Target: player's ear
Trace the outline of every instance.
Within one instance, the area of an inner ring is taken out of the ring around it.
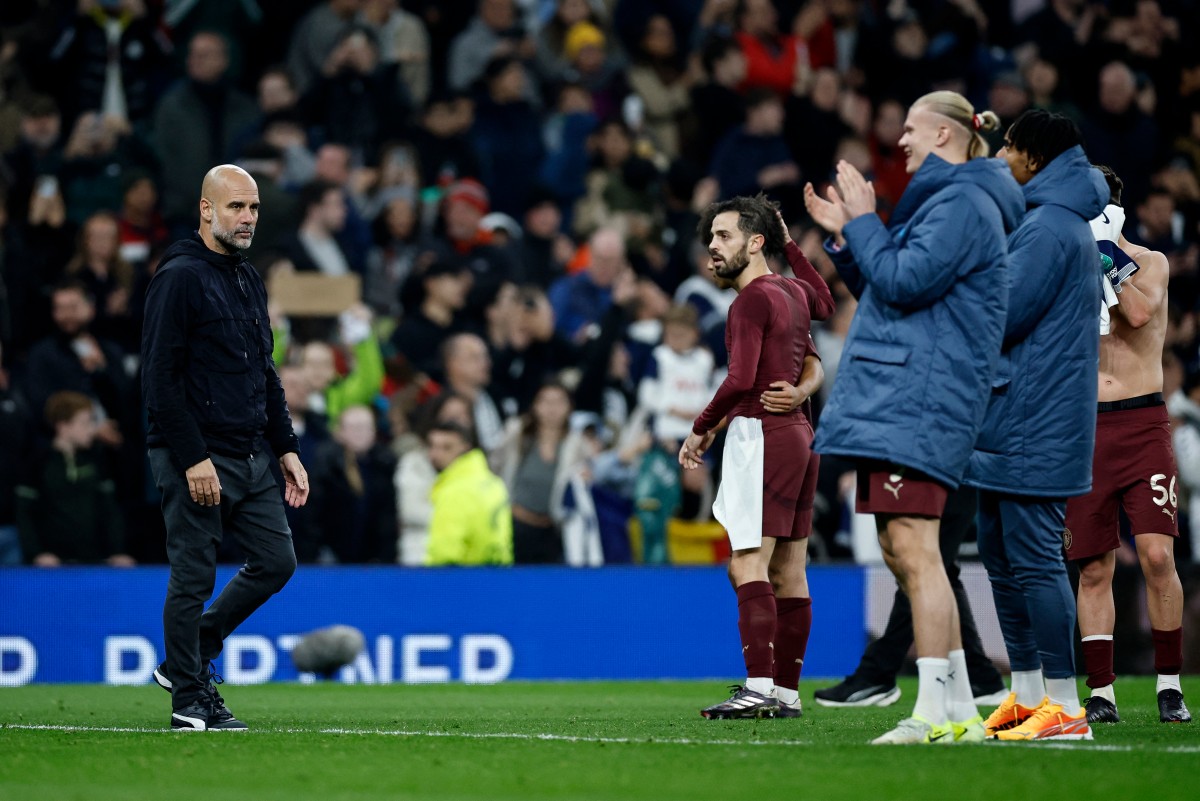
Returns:
[[[748,244],[750,253],[757,253],[761,251],[765,242],[765,236],[761,234],[756,234],[750,238]]]

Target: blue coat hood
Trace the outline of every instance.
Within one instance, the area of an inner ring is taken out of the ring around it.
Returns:
[[[1024,206],[1021,191],[1003,162],[981,158],[956,166],[930,154],[914,176],[899,203],[887,229],[876,215],[861,216],[845,226],[846,248],[829,252],[844,281],[860,302],[847,339],[830,399],[822,414],[814,446],[819,452],[859,459],[876,459],[917,469],[952,487],[960,482],[982,421],[1002,340],[1007,303],[1006,236],[1019,222]]]
[[[1103,211],[1110,193],[1101,173],[1090,165],[1081,147],[1075,147],[1058,156],[1023,187],[1029,213],[1008,240],[1009,313],[1006,320],[1004,348],[981,435],[972,455],[965,482],[985,489],[1031,496],[1062,498],[1090,491],[1097,394],[1101,263],[1089,222]]]

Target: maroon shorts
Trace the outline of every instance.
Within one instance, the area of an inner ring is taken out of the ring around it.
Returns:
[[[763,485],[763,535],[778,538],[805,538],[810,535],[820,456],[812,451],[813,429],[806,420],[800,423],[764,430]]]
[[[1070,499],[1067,506],[1064,545],[1068,559],[1076,560],[1100,555],[1121,547],[1118,508],[1124,509],[1134,534],[1157,533],[1178,536],[1177,513],[1177,476],[1169,419],[1165,405],[1158,401],[1155,406],[1106,412],[1104,403],[1097,417],[1096,443],[1093,460],[1093,489],[1088,495]]]
[[[949,492],[948,488],[927,475],[912,468],[876,461],[859,462],[857,469],[857,484],[856,513],[934,518],[941,519]]]

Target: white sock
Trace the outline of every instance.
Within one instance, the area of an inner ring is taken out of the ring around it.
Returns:
[[[963,722],[971,719],[978,715],[978,711],[974,703],[968,675],[967,664],[964,649],[957,649],[949,652],[949,661],[947,700],[947,713],[950,721]]]
[[[1053,704],[1061,705],[1068,715],[1076,716],[1080,713],[1081,707],[1079,700],[1077,683],[1074,677],[1062,679],[1046,679],[1047,696]]]
[[[1028,708],[1032,708],[1040,705],[1047,693],[1041,669],[1025,671],[1013,671],[1011,675],[1012,679],[1012,690],[1016,695],[1016,702]]]
[[[918,694],[913,714],[935,726],[945,725],[947,708],[946,702],[949,665],[949,658],[922,657],[916,660],[919,677],[919,685]]]
[[[1108,701],[1114,705],[1116,704],[1114,686],[1111,684],[1102,687],[1090,689],[1090,695],[1093,697],[1099,697]]]
[[[1156,693],[1161,692],[1167,689],[1173,689],[1182,692],[1180,681],[1180,677],[1178,674],[1170,675],[1158,674]]]
[[[773,694],[775,689],[773,678],[755,677],[753,678],[747,678],[745,686],[747,689],[765,696],[769,696]]]
[[[791,707],[795,707],[799,705],[799,695],[798,690],[776,686],[775,690],[777,699],[781,705],[785,705]]]

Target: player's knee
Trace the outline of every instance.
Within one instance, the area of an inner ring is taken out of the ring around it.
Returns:
[[[1154,578],[1162,578],[1174,574],[1175,566],[1172,549],[1165,545],[1156,545],[1147,549],[1141,561],[1147,577]]]
[[[1082,560],[1078,563],[1079,571],[1079,584],[1081,591],[1107,589],[1111,583],[1111,573],[1101,559]]]

